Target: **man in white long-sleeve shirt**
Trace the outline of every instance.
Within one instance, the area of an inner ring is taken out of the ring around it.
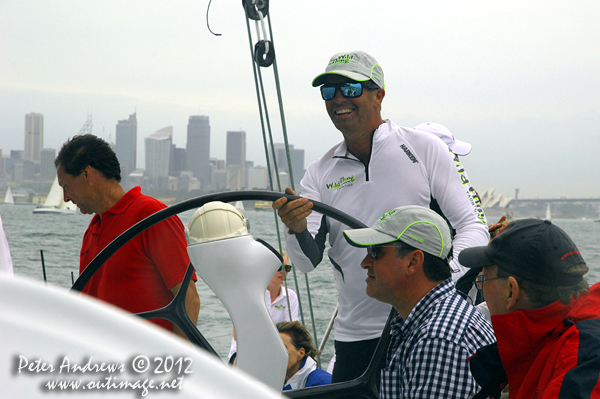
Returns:
[[[286,240],[287,251],[295,266],[305,273],[313,270],[322,259],[327,233],[331,247],[328,254],[335,271],[336,287],[340,293],[338,315],[335,321],[335,339],[336,359],[332,382],[339,382],[357,378],[366,369],[392,307],[368,297],[365,291],[365,272],[359,267],[366,251],[348,245],[343,237],[341,223],[311,212],[313,199],[343,211],[370,226],[387,210],[406,205],[420,205],[440,210],[456,232],[453,245],[455,257],[451,264],[455,281],[464,270],[457,261],[457,255],[463,248],[486,244],[489,239],[485,217],[478,198],[464,174],[464,170],[444,143],[434,136],[399,126],[381,117],[381,106],[385,93],[383,70],[373,57],[361,51],[333,55],[324,73],[313,79],[313,86],[320,86],[327,111],[335,126],[345,139],[309,166],[301,182],[301,199],[288,203],[286,198],[275,201],[273,206],[288,229]],[[287,194],[295,194],[288,187]]]

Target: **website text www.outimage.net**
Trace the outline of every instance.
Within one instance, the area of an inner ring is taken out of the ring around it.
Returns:
[[[75,362],[68,356],[61,356],[53,361],[21,355],[14,355],[12,374],[19,378],[27,378],[27,375],[43,375],[49,377],[41,383],[40,389],[48,391],[110,391],[123,390],[138,391],[142,397],[148,396],[149,392],[170,390],[174,391],[183,389],[184,377],[192,373],[192,358],[188,357],[164,356],[150,356],[138,355],[125,362],[114,362],[98,361],[91,357],[86,358],[79,362]]]

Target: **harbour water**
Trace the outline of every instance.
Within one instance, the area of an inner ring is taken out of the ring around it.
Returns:
[[[67,289],[71,286],[71,272],[77,279],[79,260],[79,250],[83,235],[91,219],[90,215],[33,214],[33,206],[12,206],[0,204],[0,211],[11,252],[15,274],[38,280],[43,280],[41,253],[43,251],[48,283]],[[220,302],[204,282],[199,281],[198,285],[201,301],[201,308],[198,324],[199,328],[223,359],[227,357],[231,338],[232,325],[229,316]],[[326,256],[323,264],[308,275],[318,341],[320,341],[333,312],[338,296],[334,286],[334,278]],[[591,284],[600,281],[600,223],[589,220],[578,220],[565,219],[553,221],[570,235],[577,245],[591,269],[586,277]],[[243,211],[250,223],[250,233],[256,238],[261,238],[277,248],[278,244],[274,213],[269,211]],[[288,286],[299,293],[306,324],[312,332],[308,298],[304,274],[296,272],[299,289],[296,289],[293,273],[288,274]],[[327,364],[333,353],[332,338],[322,353],[323,366]],[[188,211],[179,215],[186,226],[193,211]],[[280,226],[280,232],[286,231]]]
[[[0,204],[0,213],[10,248],[15,274],[43,282],[41,251],[43,252],[47,283],[68,289],[72,286],[71,273],[77,279],[79,267],[79,251],[84,233],[91,219],[92,215],[32,214],[34,207],[25,205],[13,206]],[[229,351],[232,333],[232,323],[225,308],[204,282],[200,279],[197,284],[201,302],[198,327],[221,357],[226,360]],[[328,260],[324,259],[324,263],[308,275],[318,343],[322,338],[336,305],[338,294],[334,287],[334,278]],[[272,211],[243,211],[249,221],[250,231],[254,238],[260,238],[277,248],[279,247],[275,223],[275,217]],[[287,285],[298,293],[303,310],[305,325],[312,331],[311,318],[304,274],[294,270],[288,274]],[[333,354],[333,334],[321,357],[322,362],[325,367]],[[194,211],[190,210],[179,215],[185,226]],[[297,289],[293,273],[296,273],[299,289]],[[286,231],[281,227],[280,232]]]

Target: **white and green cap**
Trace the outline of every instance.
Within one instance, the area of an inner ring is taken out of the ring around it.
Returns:
[[[358,82],[362,82],[372,80],[379,88],[384,89],[385,87],[383,70],[377,61],[370,55],[362,51],[352,51],[354,52],[339,53],[332,56],[326,68],[325,72],[317,76],[312,82],[312,86],[317,87],[323,84],[327,75],[335,74],[343,76]]]
[[[398,240],[437,257],[447,259],[452,247],[450,230],[446,221],[434,211],[428,208],[413,205],[395,208],[381,216],[371,228],[366,228],[343,231],[345,238],[351,246],[364,247],[390,243]]]

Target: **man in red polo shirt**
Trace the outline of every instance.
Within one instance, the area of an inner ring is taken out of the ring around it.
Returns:
[[[120,165],[115,153],[105,141],[91,134],[74,136],[63,145],[55,161],[59,185],[63,188],[65,201],[72,201],[85,214],[95,214],[84,236],[80,256],[80,274],[100,251],[127,229],[148,216],[166,207],[162,202],[142,194],[139,186],[127,192],[121,187]],[[183,224],[179,218],[174,216],[155,225],[133,238],[108,259],[81,291],[85,293],[134,313],[144,312],[161,308],[169,304],[179,289],[189,263]],[[186,302],[187,312],[193,322],[197,323],[200,301],[193,276],[187,291]],[[178,328],[166,320],[156,319],[154,323],[183,336]]]

